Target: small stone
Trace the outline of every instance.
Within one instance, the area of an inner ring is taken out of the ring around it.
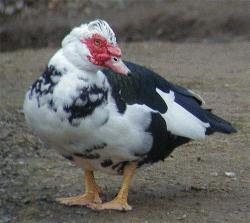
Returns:
[[[183,220],[188,216],[185,214],[179,217],[177,217],[177,220]]]
[[[232,172],[225,172],[225,176],[234,178],[236,175],[236,173]]]
[[[24,165],[26,163],[22,160],[20,160],[17,162],[21,165]]]
[[[212,176],[217,177],[218,175],[218,173],[217,172],[213,172],[209,174]]]
[[[202,161],[201,157],[197,157],[197,162],[201,162]]]

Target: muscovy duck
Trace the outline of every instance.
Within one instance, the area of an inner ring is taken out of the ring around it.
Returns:
[[[202,108],[202,101],[200,96],[191,91],[171,83],[152,71],[139,65],[121,60],[122,53],[116,41],[115,34],[106,21],[96,20],[75,28],[63,39],[62,46],[51,59],[43,74],[35,81],[26,94],[24,105],[24,111],[27,122],[33,128],[35,132],[49,147],[53,147],[63,156],[84,169],[85,177],[85,194],[73,197],[57,199],[60,203],[70,205],[82,205],[99,210],[107,209],[124,210],[131,210],[131,206],[127,204],[128,189],[132,178],[137,168],[163,160],[177,147],[192,140],[201,139],[215,132],[228,133],[237,132],[230,123],[215,115],[209,110]],[[102,203],[100,196],[101,190],[94,180],[94,171],[100,171],[110,174],[124,175],[121,189],[115,199],[109,202]]]

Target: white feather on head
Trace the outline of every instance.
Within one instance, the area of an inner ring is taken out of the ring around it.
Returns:
[[[97,33],[99,34],[108,40],[108,42],[114,45],[116,44],[116,38],[115,34],[107,22],[103,20],[98,19],[96,20],[95,20],[85,24],[83,24],[78,27],[73,28],[71,32],[63,39],[62,43],[62,47],[73,41],[82,39],[83,38],[90,38],[93,34]]]

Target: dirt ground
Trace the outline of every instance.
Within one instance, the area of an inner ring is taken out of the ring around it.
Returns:
[[[184,222],[197,223],[250,222],[250,74],[250,42],[213,44],[209,43],[175,43],[145,42],[139,43],[121,44],[124,54],[124,58],[147,66],[158,72],[171,81],[193,89],[202,95],[206,101],[206,107],[214,108],[214,112],[232,122],[239,132],[233,135],[224,135],[218,134],[210,137],[203,141],[196,141],[176,149],[166,161],[138,171],[131,187],[129,202],[134,208],[131,212],[124,213],[113,211],[96,212],[83,207],[66,207],[55,202],[56,197],[79,194],[83,191],[82,170],[73,166],[54,151],[43,148],[36,137],[26,125],[22,111],[22,105],[25,92],[34,79],[42,72],[47,62],[56,49],[48,48],[37,50],[21,50],[10,53],[0,53],[0,60],[0,222],[39,222],[43,223],[80,222]],[[104,191],[103,199],[108,200],[115,196],[119,188],[121,181],[120,177],[97,173],[97,181],[102,187]],[[236,176],[228,177],[224,172],[234,172]]]

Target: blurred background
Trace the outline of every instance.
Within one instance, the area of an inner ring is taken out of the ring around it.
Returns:
[[[58,47],[62,39],[71,28],[80,24],[96,18],[102,18],[107,20],[118,35],[119,40],[126,41],[133,41],[150,40],[155,39],[164,41],[219,42],[244,41],[250,41],[250,0],[134,0],[44,0],[0,0],[0,51],[11,51],[21,48]]]

